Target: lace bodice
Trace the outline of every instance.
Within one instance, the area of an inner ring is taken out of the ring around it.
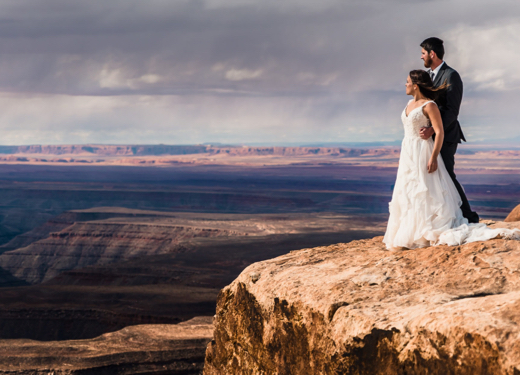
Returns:
[[[405,137],[420,138],[420,129],[423,127],[430,126],[429,120],[424,114],[422,108],[427,104],[434,101],[428,101],[421,106],[410,111],[411,112],[406,117],[406,106],[403,112],[401,117],[403,124],[405,133]],[[410,100],[408,104],[412,101]]]

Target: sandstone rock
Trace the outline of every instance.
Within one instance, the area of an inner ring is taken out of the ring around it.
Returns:
[[[505,220],[505,222],[513,222],[520,221],[520,205],[517,205],[507,217]]]
[[[127,327],[119,331],[105,334],[94,339],[45,342],[29,340],[0,340],[0,374],[141,374],[145,373],[178,374],[200,374],[203,364],[205,347],[211,338],[213,330],[212,317],[198,317],[189,321],[174,325],[141,325]]]
[[[251,265],[230,285],[221,291],[218,300],[215,335],[206,352],[205,375],[230,374],[355,374],[416,375],[423,374],[520,374],[520,241],[497,239],[454,247],[442,246],[395,252],[386,252],[380,236],[373,239],[291,252],[284,256]],[[255,283],[251,278],[253,272],[262,275]],[[514,226],[497,222],[496,226]]]

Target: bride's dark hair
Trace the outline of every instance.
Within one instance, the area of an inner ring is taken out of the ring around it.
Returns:
[[[445,83],[438,87],[434,89],[432,80],[430,76],[427,71],[421,70],[412,70],[409,74],[412,83],[417,85],[422,95],[429,99],[433,100],[437,99],[439,95],[447,89],[449,85]]]

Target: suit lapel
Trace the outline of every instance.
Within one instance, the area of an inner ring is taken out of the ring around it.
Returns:
[[[433,86],[436,87],[440,86],[444,81],[445,70],[447,69],[447,65],[445,62],[442,67],[440,69],[438,73],[434,78]]]

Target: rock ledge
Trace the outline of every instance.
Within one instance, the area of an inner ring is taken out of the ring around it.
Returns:
[[[230,374],[386,374],[495,374],[520,374],[520,241],[497,239],[454,247],[442,246],[399,252],[387,252],[381,242],[382,236],[373,239],[291,252],[284,256],[251,265],[230,285],[221,291],[218,300],[215,335],[206,352],[205,375]],[[511,224],[496,222],[495,226],[515,227]]]

